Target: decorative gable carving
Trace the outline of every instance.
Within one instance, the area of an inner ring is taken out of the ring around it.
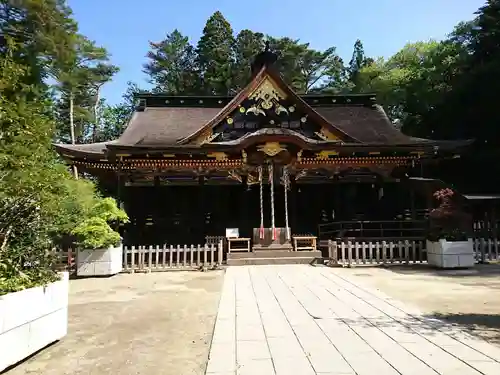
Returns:
[[[311,121],[306,113],[298,109],[297,104],[288,94],[281,89],[271,77],[266,76],[258,86],[241,102],[239,106],[217,125],[213,128],[212,137],[204,137],[205,142],[223,142],[236,140],[248,134],[265,128],[280,129],[286,129],[294,131],[310,139],[320,141],[342,141],[323,126]]]

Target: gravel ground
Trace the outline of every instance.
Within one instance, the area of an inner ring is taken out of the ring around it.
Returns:
[[[196,272],[185,271],[142,274],[122,274],[109,278],[78,279],[70,281],[69,333],[63,340],[49,347],[7,372],[8,375],[34,374],[55,375],[131,374],[172,375],[204,375],[223,279],[224,271]]]
[[[461,327],[495,344],[500,346],[500,265],[496,264],[478,265],[469,270],[435,270],[425,265],[405,266],[390,266],[386,268],[359,267],[355,268],[346,268],[338,271],[354,277],[357,281],[371,287],[377,288],[387,295],[418,307],[424,313],[444,319]]]

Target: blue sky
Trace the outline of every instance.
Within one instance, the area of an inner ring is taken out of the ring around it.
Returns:
[[[119,103],[128,81],[136,82],[141,87],[148,87],[142,68],[148,48],[148,41],[159,41],[168,33],[177,28],[195,44],[200,36],[207,18],[217,10],[221,11],[231,24],[235,33],[246,28],[275,36],[286,36],[310,43],[312,48],[321,49],[335,46],[339,55],[349,62],[355,40],[359,38],[363,42],[366,54],[373,57],[389,57],[408,42],[432,39],[443,39],[459,21],[472,19],[475,11],[484,4],[484,0],[318,0],[311,1],[297,0],[254,0],[245,2],[229,0],[68,0],[79,24],[81,32],[109,50],[111,61],[121,69],[114,79],[103,88],[103,96],[111,103]]]

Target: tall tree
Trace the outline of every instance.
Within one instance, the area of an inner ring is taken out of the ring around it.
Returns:
[[[23,64],[17,61],[23,45],[18,45],[7,37],[4,55],[0,56],[0,137],[0,295],[7,279],[7,287],[21,288],[50,282],[50,251],[58,237],[67,233],[80,220],[85,217],[86,207],[94,203],[94,190],[92,185],[83,181],[75,181],[68,172],[66,166],[59,162],[51,144],[54,127],[48,108],[52,109],[52,103],[43,92],[44,84],[25,84],[35,76],[30,73],[30,63]]]
[[[56,69],[56,65],[67,59],[68,53],[74,49],[73,37],[77,32],[77,24],[71,17],[72,13],[65,0],[0,0],[0,55],[7,55],[7,40],[11,40],[18,47],[13,53],[13,59],[21,65],[29,68],[28,72],[23,76],[25,83],[34,84],[43,84],[47,78],[51,77]]]
[[[349,63],[348,72],[348,79],[351,87],[351,91],[356,92],[360,92],[360,87],[359,76],[361,69],[372,64],[374,60],[365,56],[364,48],[361,40],[357,39],[354,45],[352,57]]]
[[[268,37],[271,47],[279,56],[277,66],[287,83],[299,93],[305,93],[324,90],[328,88],[333,91],[340,87],[339,79],[344,69],[341,59],[337,55],[334,47],[329,48],[323,52],[311,49],[308,43],[302,43],[298,40],[294,40],[289,38],[278,38]]]
[[[189,42],[188,37],[184,36],[176,29],[165,37],[165,39],[159,42],[150,42],[150,50],[147,55],[149,61],[144,66],[143,71],[149,76],[149,80],[154,86],[154,91],[159,92],[165,92],[174,95],[180,95],[193,94],[199,91],[199,73],[196,63],[196,55],[194,47]]]
[[[234,43],[234,60],[235,58],[233,69],[232,88],[236,91],[240,90],[249,83],[251,75],[251,64],[255,56],[264,49],[265,45],[264,34],[246,29],[239,32]]]
[[[96,138],[98,116],[99,94],[102,85],[109,81],[118,70],[118,68],[109,63],[109,57],[106,49],[96,46],[94,42],[78,34],[74,38],[74,47],[72,51],[68,51],[66,59],[56,66],[55,77],[58,82],[58,89],[60,93],[58,108],[58,135],[61,140],[65,140],[69,129],[70,143],[91,141]]]
[[[231,25],[224,17],[221,12],[217,11],[208,19],[204,28],[196,49],[197,55],[197,61],[200,69],[200,73],[203,80],[203,91],[207,94],[226,95],[230,93],[233,86],[232,78],[233,74],[232,69],[234,65],[233,47],[235,42]]]

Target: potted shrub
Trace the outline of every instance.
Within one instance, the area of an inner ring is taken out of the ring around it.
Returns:
[[[128,222],[128,218],[125,212],[117,207],[115,199],[110,198],[101,199],[92,209],[90,217],[80,223],[77,227],[73,229],[72,234],[76,237],[77,249],[77,276],[107,276],[114,275],[122,271],[123,257],[123,250],[119,233],[116,230],[120,224]]]
[[[55,258],[50,250],[51,241],[47,234],[47,229],[40,213],[38,202],[29,198],[4,198],[0,200],[0,372],[15,364],[48,345],[63,338],[67,333],[68,317],[68,299],[69,285],[67,272],[58,273],[54,270]]]
[[[471,220],[470,216],[462,210],[455,193],[452,189],[448,188],[436,191],[433,195],[439,202],[439,206],[430,212],[429,217],[430,228],[427,243],[427,256],[429,264],[441,268],[466,268],[474,266],[474,259],[472,239],[470,238],[471,226]]]

